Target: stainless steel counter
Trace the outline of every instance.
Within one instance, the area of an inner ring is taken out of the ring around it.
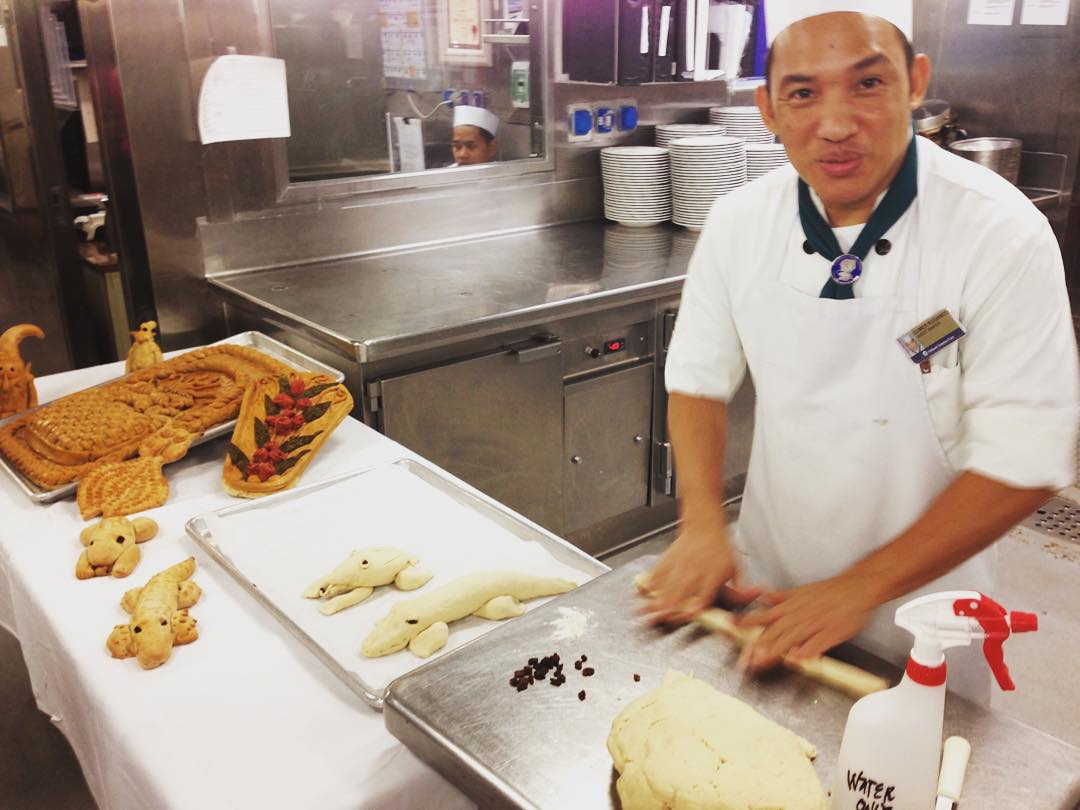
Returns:
[[[635,229],[598,221],[530,230],[429,247],[307,265],[230,273],[209,277],[209,282],[229,303],[271,314],[280,323],[315,336],[340,353],[363,363],[407,354],[528,325],[679,293],[697,235],[670,225]]]
[[[831,782],[851,698],[788,672],[741,680],[734,667],[738,649],[728,640],[688,627],[667,634],[647,627],[635,616],[634,575],[656,561],[647,557],[610,572],[392,683],[385,706],[386,726],[416,753],[485,807],[570,808],[614,808],[613,771],[605,743],[613,718],[632,700],[656,686],[671,667],[688,672],[743,700],[817,745],[816,771],[825,786]],[[1004,715],[950,696],[946,703],[945,733],[966,736],[973,746],[961,807],[983,810],[1073,810],[1080,799],[1080,749]],[[585,653],[596,674],[587,678],[567,666],[567,683],[556,689],[542,682],[519,694],[507,681],[531,657],[557,652],[566,663]],[[861,658],[856,663],[894,677],[897,671],[875,659]],[[584,688],[587,700],[577,699]]]

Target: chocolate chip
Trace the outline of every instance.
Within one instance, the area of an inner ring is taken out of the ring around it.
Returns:
[[[407,624],[414,625],[418,623],[418,619],[409,619],[405,621]]]
[[[582,674],[585,677],[589,677],[593,675],[595,671],[592,667],[587,667],[583,669]]]
[[[636,682],[640,682],[641,678],[639,674],[635,673],[633,676],[633,680]]]
[[[583,702],[586,698],[586,694],[585,690],[581,690],[578,694],[578,699]]]

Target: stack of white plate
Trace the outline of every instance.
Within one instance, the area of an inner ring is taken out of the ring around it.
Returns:
[[[751,181],[789,162],[785,147],[781,144],[768,144],[746,143],[747,171],[747,182]]]
[[[692,229],[701,229],[715,199],[732,191],[746,182],[746,157],[745,142],[732,136],[698,136],[673,140],[670,145],[673,201],[673,222]]]
[[[668,227],[642,228],[628,228],[622,225],[610,225],[604,231],[604,249],[603,264],[605,271],[634,270],[666,264],[672,251],[672,237],[676,230]]]
[[[709,111],[709,119],[711,123],[723,125],[728,135],[736,137],[748,142],[767,144],[772,144],[775,140],[773,134],[767,129],[756,106],[731,106],[729,107],[712,107]]]
[[[655,142],[658,147],[667,148],[672,140],[686,137],[710,135],[722,135],[726,134],[725,128],[718,124],[678,123],[658,124],[655,129]]]
[[[670,220],[672,212],[671,179],[668,150],[651,146],[615,146],[602,148],[600,152],[604,193],[605,217],[628,226],[649,226]]]

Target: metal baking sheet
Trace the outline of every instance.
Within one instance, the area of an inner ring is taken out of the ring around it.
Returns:
[[[318,612],[319,601],[302,598],[304,588],[343,561],[353,549],[392,545],[420,557],[420,565],[436,574],[425,590],[467,573],[498,569],[527,571],[584,582],[608,570],[607,566],[485,496],[463,486],[438,469],[416,460],[399,459],[257,500],[231,505],[189,520],[187,532],[263,606],[370,706],[381,710],[385,688],[395,678],[425,664],[407,649],[378,659],[367,659],[359,653],[363,638],[396,601],[415,597],[424,591],[403,592],[390,585],[379,587],[367,601],[327,617]],[[448,645],[428,662],[490,631],[497,623],[469,616],[452,624]],[[527,602],[528,611],[538,606],[542,600]]]
[[[741,679],[735,668],[738,652],[733,642],[690,626],[669,633],[646,626],[635,614],[634,576],[655,564],[656,556],[640,558],[552,601],[469,645],[391,683],[383,713],[389,731],[484,808],[536,808],[596,810],[618,807],[614,771],[605,743],[613,720],[633,699],[658,686],[669,668],[687,672],[744,701],[817,745],[816,772],[827,789],[831,780],[852,698],[787,671]],[[973,748],[960,807],[982,810],[1074,810],[1080,801],[1080,749],[1019,722],[951,695],[946,702],[945,734],[966,736]],[[507,682],[531,657],[540,657],[559,652],[568,681],[557,689],[544,681],[520,693]],[[837,656],[898,681],[900,671],[851,647],[841,649]],[[596,674],[587,678],[567,664],[584,654]]]
[[[325,374],[340,382],[344,379],[344,373],[320,362],[260,332],[247,331],[209,345],[231,344],[250,347],[273,357],[301,371]],[[24,475],[0,453],[0,468],[5,470],[24,494],[31,500],[40,504],[47,504],[76,494],[78,482],[73,482],[51,489],[41,488]],[[196,446],[232,432],[236,423],[234,419],[211,428],[191,445]],[[36,408],[12,416],[0,422],[0,426],[12,420],[22,417]],[[120,375],[90,388],[94,388],[109,384],[124,376]],[[202,347],[195,347],[170,354],[170,358]],[[37,408],[48,406],[45,402]]]

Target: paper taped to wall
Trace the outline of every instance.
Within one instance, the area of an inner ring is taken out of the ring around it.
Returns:
[[[200,140],[204,144],[228,141],[289,137],[291,133],[289,118],[284,60],[269,57],[242,55],[224,55],[214,60],[203,81],[199,96],[198,113]]]

